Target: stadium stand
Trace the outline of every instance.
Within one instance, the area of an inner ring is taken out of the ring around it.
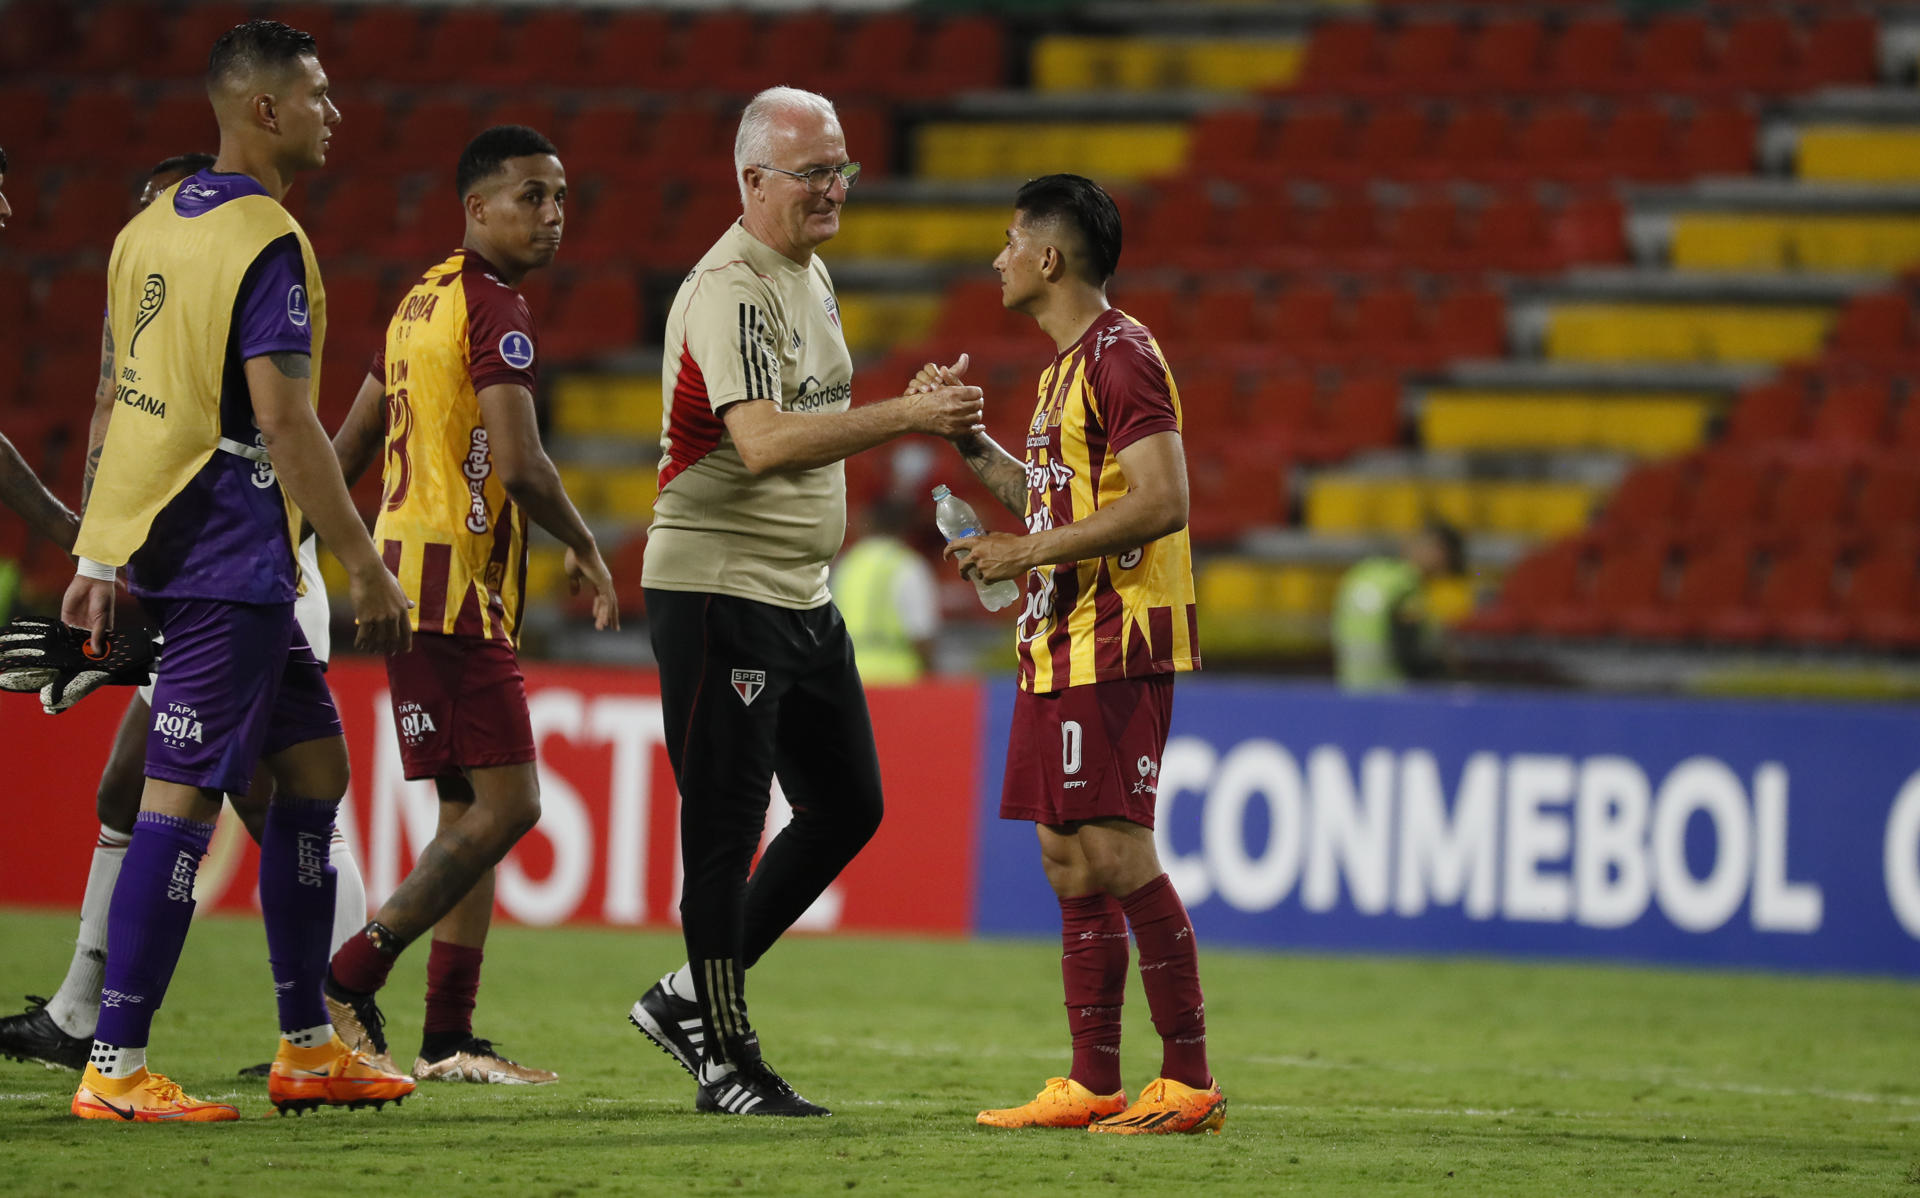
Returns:
[[[864,396],[891,394],[921,361],[971,352],[997,429],[1016,429],[1045,351],[1027,322],[1004,312],[988,272],[1014,182],[1043,170],[1080,169],[1114,188],[1128,225],[1116,303],[1154,328],[1173,364],[1186,408],[1209,649],[1265,661],[1317,652],[1339,570],[1432,514],[1467,528],[1476,573],[1435,605],[1466,614],[1476,638],[1601,637],[1665,644],[1909,644],[1891,605],[1913,582],[1920,487],[1896,456],[1920,444],[1920,345],[1912,270],[1920,261],[1920,123],[1910,14],[1869,0],[1641,9],[1586,0],[1211,7],[1203,17],[1132,5],[1091,18],[1053,6],[1010,20],[975,13],[127,3],[14,0],[0,26],[0,141],[15,155],[19,229],[0,244],[1,365],[36,388],[68,392],[90,376],[101,267],[131,181],[150,159],[210,141],[194,55],[235,14],[268,11],[317,32],[348,113],[333,164],[292,200],[324,257],[342,362],[365,361],[397,289],[455,233],[443,198],[447,147],[496,120],[532,122],[554,134],[574,175],[568,242],[553,276],[529,288],[549,351],[553,438],[607,542],[642,554],[659,399],[656,339],[671,290],[727,208],[731,118],[742,96],[777,78],[833,94],[866,175],[830,256]],[[85,413],[75,409],[34,428],[49,473],[70,475]],[[889,486],[884,465],[852,462],[848,481],[858,502]],[[342,411],[360,371],[331,367],[327,410]],[[535,583],[557,579],[557,560],[542,548]]]

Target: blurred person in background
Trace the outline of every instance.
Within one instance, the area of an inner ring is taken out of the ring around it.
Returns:
[[[908,542],[918,523],[914,506],[902,499],[889,497],[873,503],[857,518],[864,532],[834,565],[828,583],[851,638],[861,679],[865,684],[902,685],[914,682],[932,669],[934,642],[940,623],[937,584],[931,565]]]
[[[1426,598],[1426,587],[1435,580],[1460,576],[1464,568],[1464,541],[1456,528],[1436,519],[1406,539],[1398,557],[1377,556],[1362,560],[1347,571],[1336,590],[1332,615],[1332,636],[1340,687],[1354,691],[1381,691],[1402,688],[1411,680],[1434,677],[1446,672],[1440,625],[1434,618]]]

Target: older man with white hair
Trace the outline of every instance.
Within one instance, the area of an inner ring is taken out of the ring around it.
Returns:
[[[744,997],[746,972],[813,903],[877,829],[883,808],[877,751],[850,640],[827,587],[828,568],[846,533],[844,458],[911,432],[958,438],[981,428],[980,389],[954,385],[852,408],[852,369],[830,275],[815,251],[836,234],[848,192],[859,176],[831,102],[814,93],[778,86],[756,95],[743,112],[734,151],[743,212],[685,278],[668,316],[663,371],[665,408],[659,487],[643,576],[651,641],[659,664],[667,746],[681,795],[682,917],[689,962],[660,980],[631,1008],[630,1021],[696,1077],[698,1109],[736,1115],[826,1115],[828,1110],[801,1097],[763,1060]],[[752,868],[776,775],[795,813]]]

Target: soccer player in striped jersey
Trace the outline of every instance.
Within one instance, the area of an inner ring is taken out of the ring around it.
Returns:
[[[413,601],[413,648],[387,659],[393,711],[406,778],[434,780],[441,801],[438,833],[372,920],[336,951],[327,983],[329,1006],[343,1039],[386,1053],[376,996],[402,948],[431,929],[427,1013],[416,1077],[526,1084],[552,1082],[558,1075],[511,1061],[473,1034],[471,1020],[494,896],[494,866],[539,818],[539,791],[528,705],[515,651],[523,605],[528,517],[566,544],[565,569],[571,586],[591,588],[596,628],[618,628],[618,614],[608,569],[540,441],[534,405],[536,341],[532,318],[517,286],[528,273],[551,263],[561,242],[567,186],[562,164],[548,139],[524,126],[499,126],[476,135],[459,158],[455,184],[467,218],[463,247],[424,274],[399,304],[384,343],[334,443],[344,474],[355,480],[384,448],[383,498],[374,538]]]
[[[1158,771],[1169,727],[1175,675],[1199,668],[1194,586],[1187,533],[1188,494],[1177,387],[1149,330],[1108,303],[1105,290],[1122,249],[1120,217],[1110,196],[1086,178],[1060,173],[1032,180],[1019,191],[1005,246],[996,260],[1006,308],[1028,315],[1054,341],[1059,355],[1041,377],[1021,462],[981,433],[955,441],[970,467],[1026,526],[1025,534],[990,533],[951,541],[945,553],[988,580],[1025,579],[1026,602],[1016,630],[1019,681],[1001,802],[1001,817],[1035,822],[1044,870],[1061,906],[1065,995],[1072,1046],[1072,1067],[1022,1107],[980,1112],[978,1123],[996,1127],[1068,1126],[1124,1134],[1219,1131],[1226,1103],[1207,1065],[1202,993],[1191,921],[1158,860],[1153,835]],[[1118,1058],[1130,926],[1139,945],[1142,982],[1163,1050],[1160,1074],[1128,1105]],[[915,380],[922,387],[957,382],[967,365],[965,355],[951,367],[927,366]]]

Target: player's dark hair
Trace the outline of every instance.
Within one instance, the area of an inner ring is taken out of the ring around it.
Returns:
[[[531,155],[557,155],[557,149],[545,136],[532,128],[520,125],[501,125],[484,130],[469,142],[460,156],[456,172],[456,194],[463,202],[475,184],[501,171],[508,160]]]
[[[193,174],[213,166],[216,160],[216,155],[200,152],[195,152],[169,157],[156,164],[148,173],[148,178],[171,173]]]
[[[1057,221],[1073,229],[1083,241],[1087,260],[1084,265],[1090,281],[1104,286],[1117,267],[1122,247],[1121,217],[1111,197],[1093,181],[1079,175],[1060,173],[1039,177],[1026,183],[1017,194],[1014,208],[1029,221]]]
[[[206,79],[209,91],[230,80],[248,77],[266,68],[284,69],[303,56],[317,56],[317,43],[312,35],[271,19],[253,19],[232,28],[218,38],[210,51]]]

